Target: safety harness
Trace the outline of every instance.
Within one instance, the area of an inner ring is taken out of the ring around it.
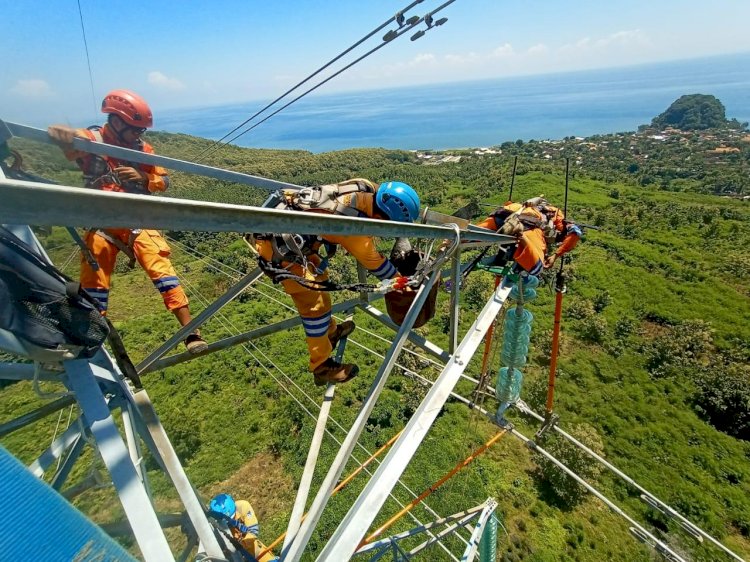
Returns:
[[[122,181],[114,171],[114,163],[108,158],[93,154],[77,159],[77,161],[82,170],[86,188],[98,189],[107,184],[115,184],[128,193],[140,194],[149,193],[141,183],[133,181]],[[134,269],[136,259],[133,247],[134,242],[141,230],[131,230],[128,239],[127,243],[122,242],[119,238],[102,229],[92,227],[91,231],[103,238],[116,247],[128,257],[128,269]],[[96,142],[104,143],[101,126],[95,125],[87,128],[91,133]],[[123,165],[137,168],[139,164],[128,161],[121,161]],[[143,141],[138,138],[135,150],[143,150]]]
[[[317,212],[362,218],[368,218],[365,213],[356,208],[357,197],[358,193],[375,193],[375,186],[366,180],[355,179],[345,183],[309,187],[305,187],[297,191],[287,190],[274,192],[264,204],[265,208]],[[270,261],[259,258],[259,263],[262,270],[277,283],[291,275],[283,266],[283,262],[299,264],[306,268],[310,265],[309,258],[316,255],[322,260],[315,268],[319,274],[327,269],[329,259],[336,253],[337,245],[326,242],[321,236],[283,233],[257,233],[245,237],[251,243],[255,240],[267,240],[272,244],[272,257]],[[323,282],[310,282],[317,286]],[[326,290],[340,290],[338,287]],[[280,274],[283,278],[277,280]],[[323,248],[325,253],[320,253]]]
[[[110,234],[105,230],[94,228],[90,230],[116,247],[127,256],[129,260],[128,265],[128,269],[133,269],[135,265],[136,259],[134,248],[134,244],[136,237],[143,231],[140,229],[136,229],[130,230],[127,243],[122,242],[119,238]]]
[[[114,184],[120,187],[124,191],[128,193],[140,194],[149,193],[147,189],[141,183],[134,181],[122,181],[119,177],[113,170],[115,166],[111,160],[102,156],[93,154],[89,154],[76,160],[82,170],[86,188],[95,189],[101,189],[102,186],[108,184]],[[87,128],[91,133],[95,141],[100,143],[104,143],[101,126],[95,125]],[[128,161],[121,161],[122,165],[132,167],[137,169],[140,164]],[[132,149],[142,151],[143,149],[143,141],[139,138],[136,145]]]

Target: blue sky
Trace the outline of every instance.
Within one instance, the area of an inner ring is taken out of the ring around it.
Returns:
[[[155,110],[157,125],[159,110],[274,98],[410,3],[406,0],[214,0],[210,2],[80,0],[90,56],[96,102],[111,88],[131,88],[144,96]],[[585,0],[504,2],[500,0],[458,0],[440,12],[449,21],[413,43],[405,35],[317,90],[325,93],[628,65],[750,51],[750,3],[746,0],[661,0],[597,1]],[[34,124],[65,122],[78,125],[101,121],[92,94],[76,0],[1,0],[0,50],[3,54],[3,71],[0,75],[0,118]],[[442,4],[440,0],[425,0],[406,14],[420,16]],[[358,54],[378,44],[379,38],[372,38]]]

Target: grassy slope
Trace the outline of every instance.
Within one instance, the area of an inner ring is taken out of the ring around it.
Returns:
[[[675,321],[702,318],[712,323],[718,345],[729,346],[735,337],[748,339],[750,308],[746,279],[731,272],[731,259],[748,241],[748,211],[737,203],[706,196],[645,192],[618,185],[619,199],[609,197],[613,186],[579,178],[572,183],[571,204],[583,222],[601,222],[608,231],[592,233],[574,255],[575,279],[566,298],[566,309],[607,289],[612,301],[601,314],[611,326],[605,343],[593,345],[582,338],[583,320],[565,318],[557,406],[565,427],[584,420],[602,434],[606,457],[640,483],[748,557],[750,544],[737,529],[750,519],[750,446],[715,430],[689,408],[691,386],[683,379],[652,380],[644,369],[643,344],[648,341],[654,318]],[[314,423],[242,349],[235,349],[147,376],[146,386],[193,482],[207,495],[224,488],[250,498],[262,516],[263,536],[269,540],[284,529]],[[592,499],[572,508],[559,505],[536,475],[533,456],[518,442],[507,437],[430,498],[429,503],[441,516],[477,504],[490,495],[497,497],[508,537],[501,533],[501,551],[507,560],[650,560],[652,553],[629,536],[626,524]],[[462,179],[459,167],[429,168],[400,163],[387,151],[348,151],[339,155],[284,154],[277,151],[236,151],[226,154],[233,168],[302,182],[306,176],[318,182],[357,173],[374,178],[397,173],[424,190],[427,185],[442,186],[440,200],[446,209],[463,200],[478,181]],[[427,487],[494,432],[494,428],[458,404],[448,404],[403,478],[415,493]],[[142,271],[117,274],[110,306],[135,361],[143,357],[176,328]],[[425,389],[395,373],[360,441],[372,451],[399,430]],[[596,485],[625,505],[626,511],[668,533],[668,541],[697,560],[721,559],[716,550],[698,545],[656,514],[647,510],[632,490],[604,475]],[[298,328],[256,344],[316,401],[321,395],[306,372],[302,331]],[[363,375],[338,390],[332,415],[346,427],[351,421],[379,362],[350,344],[349,358],[361,363]],[[291,315],[280,305],[251,293],[226,309],[227,320],[243,331]],[[229,281],[175,248],[175,264],[190,286],[194,313],[200,309],[198,293],[213,299]],[[178,175],[172,195],[234,202],[258,200],[258,194],[235,187],[212,185]],[[33,459],[54,431],[54,415],[48,422],[5,438],[2,443],[25,461]],[[356,482],[331,502],[310,547],[319,548],[364,484]],[[561,190],[559,176],[531,173],[518,177],[516,187],[519,198],[544,193],[555,199]],[[32,408],[37,401],[24,383],[2,390],[2,421]],[[540,343],[552,327],[553,297],[544,289],[533,305],[535,342]],[[119,509],[108,490],[84,495],[77,502],[99,520],[109,520]],[[612,327],[619,318],[632,317],[640,329],[628,336],[616,358],[611,351]],[[670,215],[688,216],[697,210],[714,215],[717,226],[706,239],[704,221],[668,223]],[[158,152],[174,155],[186,154],[186,139],[159,136]],[[546,377],[544,357],[538,351],[525,370],[528,384]],[[57,230],[46,240],[59,264],[72,250]],[[214,249],[209,239],[196,245],[224,260],[242,252],[241,244]],[[440,316],[422,331],[442,346],[446,343]],[[163,478],[156,477],[155,485],[165,509],[176,505]],[[365,334],[355,335],[355,340],[383,352],[386,345]],[[229,333],[215,320],[204,329],[211,340]],[[324,443],[321,467],[334,458],[336,445],[328,438]],[[464,330],[477,310],[469,301],[462,306]],[[389,335],[360,313],[357,325]],[[376,522],[384,522],[398,507],[390,500]],[[313,412],[315,407],[286,380],[282,382]],[[517,419],[519,428],[529,436],[536,429]],[[739,213],[738,218],[722,218],[722,207]],[[394,493],[405,503],[412,497],[399,487]],[[414,513],[423,521],[432,517],[420,507]],[[424,367],[421,373],[434,379],[436,370]],[[476,284],[491,283],[489,278],[476,275]],[[407,529],[413,522],[406,520],[393,529]],[[471,389],[463,382],[459,388],[465,396]],[[359,461],[368,456],[358,449]]]

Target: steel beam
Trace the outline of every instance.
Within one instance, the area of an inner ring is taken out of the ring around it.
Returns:
[[[223,559],[223,553],[213,533],[213,529],[207,520],[204,507],[199,500],[181,464],[161,422],[145,389],[129,396],[137,408],[134,412],[138,413],[147,429],[150,436],[156,447],[194,528],[207,555],[214,558]]]
[[[148,562],[166,561],[174,559],[167,541],[159,526],[158,521],[145,490],[128,455],[128,451],[120,435],[96,380],[95,373],[101,368],[90,364],[87,360],[71,360],[65,362],[67,384],[75,392],[85,421],[96,441],[99,452],[109,472],[144,559]]]
[[[169,169],[206,176],[218,180],[244,184],[268,190],[291,189],[298,189],[302,187],[298,185],[213,167],[143,152],[80,138],[74,138],[73,147],[77,150],[104,156],[108,156],[123,160],[164,167]],[[10,122],[4,123],[13,135],[48,144],[56,145],[50,138],[46,130],[36,128]]]
[[[326,430],[326,425],[336,388],[335,384],[329,383],[326,388],[309,449],[308,454],[292,512],[289,520],[285,538],[282,548],[282,559],[286,554],[287,550],[295,538],[301,524],[318,458],[319,453]],[[348,339],[344,338],[339,343],[335,358],[337,362],[341,363]]]
[[[51,485],[55,490],[60,491],[71,471],[81,454],[86,443],[85,439],[80,434],[71,448],[70,448],[65,460],[57,471],[52,480]]]
[[[445,363],[450,359],[450,355],[445,351],[417,333],[411,331],[408,335],[409,341],[416,345],[431,355],[441,360]],[[361,304],[360,308],[374,318],[386,326],[397,332],[400,327],[385,314],[373,306],[366,304]]]
[[[436,527],[452,523],[468,517],[470,519],[476,517],[478,513],[484,509],[485,503],[472,508],[437,520],[391,536],[366,544],[355,553],[362,554],[374,549],[377,549],[389,544],[394,541],[398,541],[430,530]]]
[[[233,232],[279,232],[304,234],[357,235],[368,235],[384,237],[412,237],[434,239],[455,239],[456,235],[453,228],[370,219],[218,203],[110,192],[10,179],[0,180],[3,196],[3,204],[0,208],[0,222],[22,222],[37,225],[49,225],[86,227],[95,224],[108,228],[153,228],[183,231]],[[488,231],[477,233],[471,232],[472,239],[507,244],[507,237]]]
[[[70,405],[75,403],[75,397],[71,395],[67,395],[45,404],[39,408],[0,425],[0,438],[4,437],[13,432],[39,420]]]
[[[397,359],[417,316],[426,300],[431,288],[439,276],[439,272],[435,271],[426,283],[419,288],[416,297],[377,374],[358,414],[327,474],[315,498],[306,518],[288,552],[285,560],[295,562],[300,559],[327,502],[360,436],[390,373],[395,365]]]
[[[460,260],[461,254],[460,248],[457,248],[452,258],[451,276],[452,280],[450,304],[451,315],[450,320],[449,343],[449,353],[453,354],[458,344],[459,314],[460,294],[461,262]]]
[[[125,433],[129,454],[140,480],[143,484],[149,498],[153,501],[147,473],[143,465],[143,457],[140,442],[137,433],[137,429],[134,417],[134,405],[128,401],[123,401],[121,411],[124,433]]]
[[[90,489],[97,489],[111,485],[104,483],[98,471],[93,471],[81,481],[60,492],[62,496],[71,502],[74,498]]]
[[[168,351],[205,322],[218,311],[244,291],[248,286],[261,277],[262,273],[260,269],[256,268],[227,290],[222,296],[215,300],[198,315],[194,318],[186,325],[180,328],[176,333],[145,359],[137,366],[139,374],[143,372],[145,368],[149,366],[164,355]]]
[[[477,515],[471,515],[463,518],[451,524],[445,529],[436,534],[435,536],[415,547],[408,553],[409,557],[412,557],[433,544],[438,543],[445,537],[454,533],[458,536],[458,531],[467,525]],[[455,556],[453,560],[458,560]]]
[[[45,472],[50,465],[63,455],[66,450],[75,444],[77,439],[81,436],[82,430],[81,417],[77,417],[62,434],[53,441],[50,445],[28,468],[37,478],[42,478]]]
[[[416,411],[407,424],[403,432],[338,527],[329,541],[319,555],[318,560],[346,560],[351,557],[381,508],[386,498],[412,458],[476,350],[481,343],[487,330],[494,320],[510,292],[511,287],[501,284],[496,290],[476,319],[461,343]]]
[[[484,528],[489,518],[494,512],[497,506],[497,502],[490,498],[485,502],[485,506],[477,521],[473,531],[468,545],[461,558],[461,562],[472,562],[477,552]]]
[[[266,326],[261,327],[238,335],[228,337],[212,343],[208,345],[208,349],[204,352],[197,354],[192,354],[188,352],[184,352],[160,359],[142,370],[140,374],[145,374],[188,361],[195,358],[204,356],[230,347],[239,344],[301,325],[301,317],[298,315],[291,318]],[[359,304],[359,299],[352,299],[341,303],[338,303],[332,306],[332,313],[335,314],[350,309],[354,306]]]

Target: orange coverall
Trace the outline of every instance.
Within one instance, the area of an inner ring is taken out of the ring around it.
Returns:
[[[312,372],[331,355],[332,347],[327,335],[336,330],[336,323],[331,314],[331,299],[327,292],[310,290],[291,280],[281,281],[284,291],[291,296],[303,322],[310,359],[309,367]],[[381,280],[389,279],[397,276],[398,272],[393,264],[377,250],[374,237],[368,236],[320,235],[324,241],[343,246],[366,269]],[[387,219],[376,212],[375,194],[361,192],[342,196],[337,199],[342,205],[353,207],[371,218]],[[319,256],[313,255],[307,258],[311,265],[306,269],[300,264],[282,261],[282,266],[295,275],[311,280],[322,281],[328,279],[327,272],[319,273],[312,268],[320,265],[321,261]],[[273,254],[272,242],[268,240],[256,240],[256,248],[262,258],[271,261]],[[366,182],[376,190],[374,183]],[[343,182],[339,185],[345,185],[350,182]]]
[[[520,215],[527,215],[543,222],[551,220],[558,237],[563,236],[562,242],[555,253],[559,257],[573,249],[581,238],[581,230],[576,224],[564,222],[564,213],[558,208],[548,205],[539,208],[531,206],[525,207],[519,203],[507,203],[501,209],[514,213],[520,211]],[[535,275],[542,271],[547,248],[547,243],[543,229],[538,228],[525,228],[521,235],[513,257],[514,261],[522,268],[529,273]],[[500,215],[494,213],[476,225],[491,230],[501,229],[503,220]]]
[[[164,167],[128,162],[105,156],[98,156],[78,151],[65,151],[68,160],[75,160],[84,173],[87,187],[105,191],[151,193],[165,191],[169,185],[169,177]],[[148,275],[155,287],[160,293],[167,309],[171,311],[188,305],[188,300],[169,258],[170,249],[163,237],[155,230],[105,229],[105,235],[118,240],[125,246],[131,245],[135,258]],[[112,274],[120,248],[99,234],[94,229],[87,232],[84,241],[99,265],[99,271],[94,271],[85,258],[81,257],[80,281],[82,286],[99,304],[103,312],[106,313]],[[85,136],[91,140],[138,150],[151,154],[155,153],[148,143],[141,141],[140,146],[124,146],[106,124],[98,131],[83,129],[76,130],[77,136]],[[107,172],[119,166],[130,166],[144,172],[148,178],[146,186],[138,188],[128,184],[118,184]]]

